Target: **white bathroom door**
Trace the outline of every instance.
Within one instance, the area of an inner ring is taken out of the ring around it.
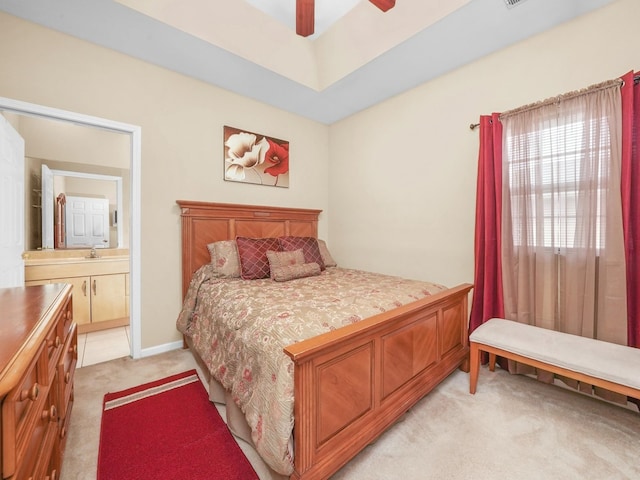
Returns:
[[[42,249],[54,249],[54,206],[55,202],[54,193],[54,175],[46,164],[42,164],[41,169],[41,203],[42,235]]]
[[[80,197],[67,195],[65,208],[66,212],[66,240],[68,248],[91,247],[106,248],[110,247],[109,240],[109,201],[105,198]]]
[[[2,114],[0,114],[0,224],[3,228],[0,228],[0,288],[24,286],[24,262],[22,256],[24,249],[24,208],[25,203],[24,188],[24,141]]]

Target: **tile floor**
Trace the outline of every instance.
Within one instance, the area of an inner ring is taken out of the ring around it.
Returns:
[[[118,358],[129,356],[131,347],[129,326],[125,326],[82,334],[78,334],[78,359],[77,368],[104,362]]]

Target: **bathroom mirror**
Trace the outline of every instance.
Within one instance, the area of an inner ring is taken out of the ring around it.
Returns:
[[[43,164],[41,174],[41,211],[42,249],[61,248],[117,248],[124,245],[123,230],[118,220],[118,211],[123,216],[123,198],[122,177],[118,176],[51,169],[48,165]]]
[[[43,118],[21,116],[16,129],[25,140],[25,250],[84,248],[129,248],[130,137],[121,133]],[[78,210],[70,211],[74,207],[84,206],[85,212]],[[70,238],[66,230],[73,230]]]

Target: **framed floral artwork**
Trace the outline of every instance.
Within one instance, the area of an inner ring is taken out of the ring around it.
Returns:
[[[271,137],[224,125],[224,180],[230,181],[281,187],[289,187],[289,142]]]

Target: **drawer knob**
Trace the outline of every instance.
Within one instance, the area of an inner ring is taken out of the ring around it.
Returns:
[[[29,389],[25,389],[21,391],[20,397],[20,401],[23,401],[28,398],[32,401],[34,401],[38,398],[39,392],[39,388],[37,383],[34,383]]]
[[[61,342],[60,337],[56,335],[55,340],[48,340],[47,343],[48,347],[54,346],[53,347],[57,348],[60,346]]]
[[[68,384],[69,384],[71,377],[70,372],[66,372],[64,379],[65,383]]]
[[[42,418],[43,420],[48,418],[50,422],[58,421],[57,420],[57,410],[55,405],[51,405],[49,409],[42,412]]]

